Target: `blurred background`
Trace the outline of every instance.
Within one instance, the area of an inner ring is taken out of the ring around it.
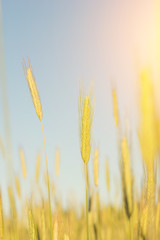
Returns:
[[[22,67],[22,60],[29,56],[36,80],[43,109],[43,120],[47,147],[49,171],[50,178],[55,182],[64,207],[65,207],[74,199],[79,203],[84,202],[85,196],[83,166],[80,150],[78,114],[78,103],[79,81],[83,81],[87,92],[92,81],[95,100],[93,130],[92,151],[89,163],[89,172],[93,183],[93,153],[96,147],[99,146],[99,192],[101,201],[106,204],[114,201],[120,183],[119,162],[117,147],[117,134],[114,122],[112,95],[112,87],[116,88],[120,117],[121,121],[128,121],[129,127],[132,133],[132,145],[131,154],[134,164],[132,168],[137,188],[141,186],[142,176],[142,168],[140,148],[137,133],[139,104],[138,103],[138,92],[139,70],[146,65],[150,67],[155,85],[158,77],[157,64],[159,60],[159,28],[160,22],[158,18],[158,1],[146,0],[128,0],[75,1],[71,0],[65,1],[42,1],[20,0],[10,1],[0,0],[0,7],[0,102],[0,136],[9,155],[4,158],[0,153],[0,184],[5,202],[4,206],[6,213],[8,208],[7,186],[12,180],[12,173],[18,175],[21,183],[21,190],[23,199],[30,196],[36,189],[32,183],[35,176],[36,156],[39,151],[42,155],[40,174],[40,181],[44,195],[47,199],[47,192],[44,187],[44,172],[46,171],[43,146],[43,142],[40,123],[36,115]],[[22,174],[19,153],[20,148],[24,149],[27,171],[27,177],[24,181]],[[107,158],[110,169],[110,175],[111,193],[107,193],[104,165]],[[60,175],[56,178],[55,169],[56,148],[60,148]],[[121,203],[121,192],[119,191],[117,201]]]

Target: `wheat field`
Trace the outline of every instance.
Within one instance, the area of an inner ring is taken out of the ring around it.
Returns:
[[[24,120],[29,110],[25,104],[29,95],[32,100],[29,104],[37,128],[32,127],[27,137],[32,145],[32,138],[36,133],[42,141],[42,151],[34,150],[34,162],[26,162],[27,156],[33,152],[27,153],[24,144],[14,150],[17,154],[16,163],[11,161],[12,157],[11,149],[12,147],[9,124],[12,119],[9,114],[9,101],[6,78],[4,46],[2,33],[1,8],[0,0],[0,53],[0,78],[2,75],[2,92],[3,112],[2,117],[5,123],[2,127],[7,137],[0,134],[0,165],[6,165],[7,173],[3,173],[0,179],[7,178],[6,183],[0,181],[0,240],[128,240],[160,240],[160,129],[159,92],[160,88],[159,81],[159,64],[160,55],[159,42],[157,41],[156,63],[157,79],[156,85],[152,64],[140,64],[136,62],[135,76],[137,76],[136,95],[134,99],[137,103],[137,129],[132,127],[128,115],[124,118],[123,110],[126,106],[122,106],[126,101],[125,93],[120,97],[118,85],[114,80],[110,80],[109,87],[106,91],[106,95],[110,92],[111,99],[107,106],[113,110],[111,116],[107,116],[109,120],[106,124],[110,123],[111,129],[116,134],[115,138],[110,137],[110,142],[106,142],[106,157],[108,148],[112,146],[112,151],[117,153],[117,161],[116,166],[107,157],[102,160],[102,153],[101,142],[94,137],[97,130],[93,122],[98,113],[96,106],[97,98],[101,95],[96,96],[93,82],[88,86],[81,80],[75,79],[78,90],[76,94],[77,128],[77,140],[79,137],[79,154],[81,161],[81,173],[83,194],[78,186],[75,186],[84,199],[81,203],[76,201],[69,192],[67,193],[72,200],[70,204],[64,207],[62,196],[59,190],[59,182],[66,165],[65,161],[61,154],[62,149],[57,144],[54,159],[50,159],[48,152],[49,146],[47,136],[54,138],[58,132],[53,122],[56,134],[50,131],[45,121],[47,112],[45,107],[54,104],[50,101],[47,106],[47,102],[41,95],[38,88],[40,82],[37,76],[41,76],[42,69],[37,67],[34,57],[23,56],[18,62],[23,74],[21,81],[27,85],[28,95],[22,91],[20,96],[25,99],[23,103],[21,115],[17,127],[23,118],[25,127],[32,123]],[[136,152],[133,141],[134,136],[138,139],[137,143],[140,154],[138,165],[134,169]],[[66,182],[70,178],[73,184],[75,179],[74,170],[68,162],[70,169],[66,176]],[[160,2],[156,0],[154,12],[156,21],[159,22]],[[61,123],[66,121],[59,117],[59,107],[53,109],[54,117]],[[160,40],[160,22],[155,25],[157,40]],[[66,94],[62,102],[67,100],[68,87],[62,86],[59,90]],[[120,177],[113,181],[113,173],[112,168],[117,169]],[[68,142],[68,135],[73,133],[66,130],[64,134]],[[101,183],[102,176],[105,181],[105,190]],[[141,178],[138,169],[142,166]],[[34,172],[34,176],[30,178],[30,172]],[[74,144],[69,151],[74,151]],[[42,86],[48,85],[44,80]],[[101,105],[102,111],[107,110]],[[136,184],[139,177],[140,185]],[[36,69],[36,74],[34,74],[34,64]],[[103,89],[107,86],[103,82]],[[65,110],[65,114],[69,114],[69,111]],[[49,167],[51,162],[53,170]],[[45,77],[48,77],[45,69]],[[70,162],[70,157],[66,158]],[[72,54],[68,55],[72,58]],[[20,131],[17,135],[21,135]]]
[[[128,130],[122,131],[122,124],[119,118],[118,100],[115,88],[111,89],[113,99],[112,103],[114,120],[117,131],[117,145],[119,156],[119,169],[121,177],[121,190],[123,198],[121,205],[113,204],[101,204],[99,194],[99,148],[94,149],[93,166],[94,186],[90,184],[90,176],[88,170],[88,163],[91,157],[92,139],[92,124],[94,120],[94,101],[90,94],[86,95],[81,91],[86,92],[80,87],[79,95],[79,103],[77,107],[79,114],[80,138],[80,150],[84,167],[84,172],[86,195],[86,205],[81,207],[79,216],[76,209],[72,208],[64,210],[62,204],[56,196],[56,185],[51,182],[49,175],[47,161],[47,156],[43,126],[42,121],[42,108],[35,79],[30,61],[28,67],[24,64],[24,71],[29,87],[35,109],[42,126],[42,136],[44,139],[44,150],[46,158],[46,174],[44,178],[45,183],[48,190],[48,198],[46,199],[42,193],[39,181],[40,168],[42,159],[40,154],[37,155],[34,183],[39,192],[41,200],[38,204],[34,199],[34,195],[29,198],[24,202],[21,198],[21,183],[18,176],[14,176],[15,186],[16,192],[12,186],[8,186],[8,193],[10,213],[9,216],[5,216],[3,209],[4,203],[0,195],[0,239],[52,239],[56,240],[61,239],[96,239],[100,240],[119,239],[160,239],[160,233],[159,229],[160,223],[160,190],[157,183],[158,182],[159,160],[160,157],[159,144],[160,133],[159,118],[154,95],[154,90],[150,73],[147,69],[142,70],[140,76],[140,84],[139,88],[140,94],[139,100],[141,109],[139,126],[138,131],[139,143],[141,150],[144,175],[139,195],[134,182],[134,177],[132,173],[131,145]],[[20,148],[19,153],[23,177],[27,180],[27,172],[24,151]],[[106,161],[106,177],[106,188],[109,194],[111,190],[110,181],[110,171],[108,161]],[[56,150],[56,175],[59,176],[60,172],[59,166],[60,162],[60,149]],[[23,217],[19,214],[19,211],[15,202],[15,197],[18,197],[22,205]],[[3,142],[1,139],[1,155],[5,156]],[[55,208],[51,210],[51,201],[55,203]]]

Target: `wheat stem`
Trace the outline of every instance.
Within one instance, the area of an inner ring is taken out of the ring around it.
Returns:
[[[49,209],[50,221],[50,239],[52,240],[53,238],[53,234],[52,219],[51,207],[50,194],[50,187],[49,178],[48,167],[47,156],[46,147],[45,138],[43,124],[41,120],[41,123],[42,131],[44,144],[45,156],[46,163],[47,177],[48,192],[49,205]]]
[[[133,236],[132,225],[132,215],[129,219],[129,228],[130,236],[130,240],[133,240]]]
[[[85,162],[85,180],[86,194],[86,226],[87,240],[89,240],[89,231],[88,216],[88,192],[87,177],[87,165]]]
[[[97,212],[97,222],[98,236],[98,240],[101,240],[101,228],[100,213],[100,206],[99,193],[97,188],[96,199],[96,206],[97,210],[96,208]]]

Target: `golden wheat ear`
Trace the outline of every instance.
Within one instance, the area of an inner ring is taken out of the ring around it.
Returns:
[[[27,171],[26,167],[25,158],[24,152],[22,148],[20,148],[19,151],[19,153],[21,165],[23,176],[25,179],[27,176]]]
[[[114,87],[112,90],[113,105],[113,111],[115,123],[116,126],[118,126],[119,120],[118,112],[118,108],[117,95],[116,90]]]
[[[18,176],[16,176],[15,181],[16,189],[19,200],[21,197],[21,192],[20,181]]]
[[[2,155],[3,159],[5,159],[5,153],[6,155],[5,150],[4,144],[0,136],[0,151]]]
[[[22,63],[25,77],[27,81],[29,88],[32,98],[33,103],[35,108],[35,110],[40,121],[42,121],[43,114],[42,109],[41,103],[37,87],[34,75],[31,64],[29,58],[28,59],[28,68],[27,66],[24,60],[24,58],[22,62]]]
[[[90,100],[88,96],[86,96],[84,100],[83,111],[82,120],[81,118],[82,123],[81,134],[81,155],[84,162],[86,164],[88,163],[90,156],[91,146],[90,139],[91,121],[91,113]]]
[[[110,177],[109,168],[109,164],[107,160],[106,161],[105,165],[106,177],[106,182],[108,193],[110,190]]]

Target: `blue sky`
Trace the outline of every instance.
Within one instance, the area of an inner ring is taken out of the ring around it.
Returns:
[[[141,174],[139,148],[136,133],[138,115],[137,106],[137,85],[138,73],[137,64],[141,67],[149,64],[154,70],[155,56],[155,29],[154,2],[150,0],[137,1],[139,0],[128,0],[75,1],[71,0],[67,1],[31,1],[17,0],[9,2],[2,0],[3,30],[4,46],[8,91],[14,170],[22,180],[23,196],[30,194],[30,185],[34,176],[37,152],[41,151],[42,155],[41,178],[42,183],[45,169],[45,162],[43,148],[43,142],[40,123],[36,115],[22,67],[22,59],[29,57],[34,71],[43,109],[43,120],[46,138],[50,174],[56,182],[65,206],[70,196],[74,193],[79,202],[84,200],[84,183],[80,151],[78,125],[78,106],[77,101],[79,85],[79,79],[83,79],[87,91],[91,80],[94,84],[95,92],[95,108],[93,134],[93,146],[99,145],[100,155],[100,195],[104,202],[108,201],[105,179],[104,165],[106,157],[109,161],[111,174],[111,199],[114,199],[116,190],[115,183],[119,178],[116,133],[113,117],[111,88],[112,84],[116,85],[121,118],[122,122],[128,114],[133,132],[133,159],[137,182],[139,182]],[[23,147],[25,153],[28,177],[25,184],[22,177],[19,156],[19,147]],[[55,180],[55,152],[57,145],[61,150],[60,174],[59,180]],[[0,182],[5,194],[7,168],[0,154],[1,172]],[[0,104],[0,135],[4,138],[2,109]],[[92,178],[92,168],[93,158],[91,154],[89,165]]]

